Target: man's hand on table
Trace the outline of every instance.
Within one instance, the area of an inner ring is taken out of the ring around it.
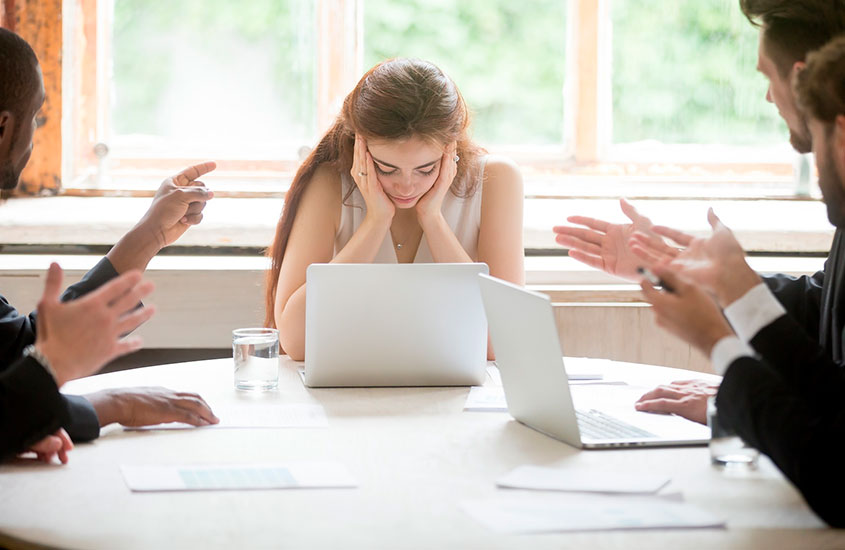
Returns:
[[[702,424],[707,424],[706,411],[708,398],[715,395],[718,391],[718,385],[708,383],[701,380],[686,380],[673,382],[667,385],[662,385],[646,393],[636,402],[635,407],[639,411],[670,414],[674,414]]]
[[[116,422],[124,426],[137,427],[174,422],[179,422],[197,426],[206,426],[220,422],[203,398],[197,394],[186,392],[177,392],[161,387],[139,387],[103,390],[83,396],[92,403],[100,422],[100,427]]]

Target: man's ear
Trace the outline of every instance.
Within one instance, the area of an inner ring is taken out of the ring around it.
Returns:
[[[8,156],[11,150],[11,147],[14,136],[15,118],[13,114],[9,111],[2,111],[0,114],[0,158]]]

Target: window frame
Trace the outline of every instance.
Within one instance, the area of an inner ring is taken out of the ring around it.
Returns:
[[[64,123],[48,125],[36,134],[36,146],[22,185],[23,193],[89,196],[115,195],[147,196],[155,192],[122,185],[79,185],[96,177],[99,162],[93,148],[109,136],[109,67],[112,0],[69,0],[63,13],[61,0],[46,0],[38,3],[2,0],[3,13],[16,13],[20,33],[37,49],[48,90],[48,103],[58,104],[58,118]],[[668,145],[672,149],[690,151],[687,160],[671,163],[659,158],[661,147],[648,157],[635,159],[620,157],[611,137],[611,0],[567,0],[567,41],[564,86],[564,116],[561,144],[542,146],[489,147],[492,152],[509,156],[522,166],[528,180],[532,174],[592,177],[614,174],[620,177],[659,178],[669,163],[682,174],[698,174],[701,181],[731,179],[735,174],[739,182],[760,173],[786,183],[793,176],[791,163],[754,159],[750,162],[695,158],[695,146]],[[331,123],[344,96],[355,85],[363,69],[363,0],[315,0],[317,33],[316,98],[318,134],[323,132]],[[271,160],[259,158],[224,159],[219,159],[220,170],[235,178],[248,179],[258,172],[258,178],[273,174],[275,185],[251,191],[222,191],[219,196],[284,196],[277,182],[289,182],[300,159]],[[139,155],[122,157],[113,154],[108,157],[109,169],[117,179],[128,174],[174,170],[205,158],[168,158]],[[65,55],[40,38],[44,31],[35,25],[38,20],[53,21],[51,36],[62,44]],[[62,96],[62,87],[69,91]]]

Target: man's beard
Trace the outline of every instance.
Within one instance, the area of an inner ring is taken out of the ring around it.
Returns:
[[[18,184],[19,176],[11,162],[8,162],[0,164],[0,200],[8,199]]]
[[[834,161],[833,152],[833,148],[829,145],[824,153],[824,163],[817,163],[819,174],[819,185],[822,191],[823,199],[826,205],[829,221],[838,228],[845,228],[845,184]]]
[[[809,130],[805,125],[804,131],[799,133],[789,128],[789,133],[790,143],[797,152],[804,154],[812,152],[812,139]]]

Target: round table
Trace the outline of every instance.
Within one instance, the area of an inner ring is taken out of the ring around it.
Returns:
[[[126,431],[117,425],[106,428],[96,442],[75,447],[66,466],[14,463],[0,466],[0,545],[87,548],[476,548],[621,548],[672,547],[751,548],[845,546],[845,533],[823,527],[799,495],[764,456],[758,469],[738,476],[711,466],[707,447],[581,451],[537,432],[513,420],[507,412],[464,412],[467,387],[308,389],[296,371],[302,364],[282,358],[279,391],[254,394],[234,390],[231,359],[164,365],[94,376],[67,384],[65,392],[80,393],[116,386],[155,385],[200,392],[213,406],[249,402],[320,403],[328,418],[328,428],[250,429],[201,429],[158,431]],[[483,527],[459,508],[462,501],[522,493],[496,488],[494,480],[523,463],[590,470],[659,473],[672,477],[671,490],[681,491],[685,500],[727,519],[727,529],[616,531],[502,536]],[[359,488],[244,491],[133,493],[126,487],[119,468],[123,464],[243,463],[327,460],[343,462],[359,483]],[[595,361],[607,378],[647,386],[679,379],[702,378],[702,374],[639,364]]]

